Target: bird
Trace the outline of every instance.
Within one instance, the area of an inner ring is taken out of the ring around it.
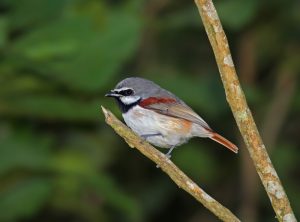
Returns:
[[[235,153],[238,153],[238,147],[234,144],[213,130],[211,128],[204,120],[183,101],[173,94],[152,81],[139,77],[129,77],[120,81],[115,88],[109,91],[105,96],[114,98],[116,101],[122,113],[122,116],[127,126],[133,130],[137,134],[149,143],[161,148],[165,148],[169,149],[165,156],[171,159],[171,154],[175,147],[177,147],[185,143],[193,137],[209,138],[219,143]]]

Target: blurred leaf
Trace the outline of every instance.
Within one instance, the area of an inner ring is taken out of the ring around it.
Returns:
[[[12,11],[10,15],[10,23],[12,27],[16,29],[19,28],[24,28],[24,26],[29,26],[35,24],[40,24],[46,21],[51,20],[55,20],[59,15],[67,1],[68,0],[42,0],[44,1],[36,0],[10,0],[9,3],[12,7]]]
[[[80,50],[73,60],[65,64],[61,63],[56,66],[57,71],[65,74],[60,76],[65,82],[70,81],[76,87],[90,91],[97,90],[106,84],[112,77],[112,76],[117,74],[122,65],[135,51],[138,44],[140,21],[133,17],[122,13],[123,12],[118,12],[111,17],[107,19],[107,23],[105,25],[104,30],[91,37],[91,39],[86,42],[87,45]]]
[[[51,185],[48,180],[42,179],[28,179],[28,180],[20,182],[10,187],[6,190],[2,190],[0,193],[0,221],[14,221],[18,220],[22,218],[29,218],[39,210],[47,200],[50,194],[51,189]]]
[[[5,45],[7,41],[8,34],[7,25],[7,18],[3,16],[1,16],[0,19],[0,49],[2,49]]]
[[[71,55],[75,53],[80,49],[81,45],[87,41],[88,36],[94,35],[88,20],[75,17],[74,19],[64,19],[58,22],[53,22],[46,25],[42,27],[36,29],[30,32],[15,42],[13,47],[14,53],[19,53],[24,56],[30,59],[39,61],[43,60],[50,59],[61,56],[67,56]]]
[[[146,215],[146,218],[152,214],[161,210],[161,206],[164,205],[168,205],[168,203],[172,202],[175,195],[174,194],[178,191],[177,187],[167,176],[163,174],[158,177],[152,178],[148,178],[152,181],[148,184],[146,180],[144,185],[143,183],[141,187],[142,192],[140,192],[141,198],[141,205],[143,209],[143,211]]]
[[[50,68],[46,72],[45,65],[37,68],[42,74],[52,76],[68,85],[72,88],[76,88],[87,91],[94,91],[99,89],[111,79],[112,75],[115,75],[122,65],[135,51],[139,41],[141,21],[133,16],[120,11],[117,11],[109,15],[102,24],[89,17],[79,17],[69,18],[44,26],[29,33],[18,41],[14,46],[14,53],[20,53],[24,56],[33,60],[40,61],[50,60],[47,63]]]
[[[290,171],[296,166],[294,165],[298,163],[298,159],[299,151],[297,147],[295,145],[286,143],[287,144],[281,144],[272,151],[273,162],[275,166],[277,165],[281,167],[276,168],[279,174],[279,175],[283,175],[288,178],[289,177],[288,172],[292,172]]]
[[[111,178],[102,173],[95,177],[91,177],[91,182],[97,189],[99,193],[99,195],[103,195],[103,196],[108,203],[114,207],[120,210],[125,214],[128,219],[128,221],[140,221],[141,215],[141,211],[138,204],[135,199],[134,199],[127,194],[120,190],[120,188],[115,184]]]
[[[64,150],[64,151],[57,153],[53,158],[51,162],[51,166],[53,170],[59,173],[68,174],[83,175],[87,175],[93,172],[94,167],[87,157],[87,155],[81,152],[70,150]]]
[[[100,116],[100,101],[91,101],[77,100],[69,98],[65,96],[53,95],[30,95],[28,96],[11,97],[4,99],[0,99],[0,113],[4,114],[5,113],[11,115],[29,116],[37,118],[42,118],[56,120],[61,119],[59,120],[75,121],[73,120],[84,121],[92,121],[94,122],[98,120]]]
[[[137,220],[140,216],[138,206],[135,200],[127,194],[122,191],[113,181],[113,180],[102,172],[96,172],[96,168],[93,162],[91,162],[88,156],[82,153],[69,150],[70,151],[65,151],[56,156],[52,162],[52,168],[57,172],[62,175],[63,175],[60,180],[58,180],[60,186],[60,190],[64,190],[64,198],[73,198],[77,196],[81,193],[80,190],[90,187],[92,187],[94,192],[109,205],[110,205],[124,213],[130,220],[128,221],[139,221]],[[59,199],[61,197],[55,197]],[[81,207],[79,206],[73,206],[76,207]]]
[[[65,146],[74,152],[75,151],[84,153],[89,160],[97,169],[101,169],[111,163],[114,159],[117,154],[116,151],[118,151],[118,140],[116,140],[116,135],[111,133],[113,132],[108,128],[106,128],[96,132],[79,131],[71,130],[66,134],[65,142]]]
[[[246,0],[242,1],[238,0],[228,0],[226,1],[219,1],[215,2],[218,13],[223,25],[235,30],[239,30],[252,21],[258,10],[259,5],[259,1],[255,0]]]
[[[197,10],[194,6],[190,6],[192,7],[180,8],[181,9],[168,15],[161,22],[164,26],[165,31],[169,31],[170,33],[170,29],[178,29],[182,28],[185,29],[189,27],[195,27],[199,28],[202,24],[200,20],[199,19],[199,14]]]
[[[51,204],[55,211],[69,212],[82,218],[82,217],[87,219],[95,214],[97,214],[100,218],[101,213],[98,214],[101,201],[98,202],[98,197],[92,195],[95,191],[89,187],[87,177],[88,179],[91,174],[95,174],[96,169],[94,163],[89,160],[87,155],[83,152],[78,152],[78,150],[74,150],[61,147],[61,151],[57,153],[52,159],[50,163],[51,172],[55,172],[55,177],[54,184],[56,188],[51,200]],[[90,200],[86,198],[89,194],[93,196]]]
[[[269,101],[270,98],[268,97],[266,98],[265,92],[258,87],[254,85],[254,86],[245,85],[245,87],[243,87],[244,92],[246,96],[247,100],[249,104],[253,103],[254,104],[260,104],[264,105],[265,103],[265,102]]]
[[[9,78],[5,75],[1,75],[0,78],[0,84],[2,84],[0,90],[0,96],[2,97],[16,95],[20,95],[31,92],[33,93],[49,91],[50,90],[52,85],[48,83],[47,84],[42,80],[32,76],[26,75],[19,76],[15,77],[16,76]],[[5,83],[9,82],[9,84]],[[0,99],[1,102],[1,97]]]
[[[22,170],[26,169],[27,170],[32,169],[36,170],[40,170],[44,168],[48,164],[48,160],[50,156],[49,149],[50,142],[49,138],[37,137],[25,131],[9,132],[3,133],[9,129],[2,128],[0,135],[0,175],[7,173],[12,170],[17,169]]]
[[[204,180],[208,182],[212,182],[216,177],[218,173],[218,165],[212,155],[207,150],[208,147],[203,146],[201,147],[198,146],[197,148],[195,144],[192,146],[190,145],[179,151],[177,151],[179,155],[173,155],[174,161],[181,167],[184,172],[189,172],[187,173],[192,175],[190,176],[197,179],[194,180],[199,181],[199,179]]]
[[[280,43],[280,38],[281,34],[282,33],[278,32],[278,28],[275,24],[265,23],[266,24],[261,24],[257,29],[256,33],[257,37],[257,46],[259,49],[257,52],[257,60],[262,62],[260,63],[264,65],[273,60],[273,61],[276,60],[276,56],[280,55],[281,58],[282,56],[282,46]],[[274,45],[278,45],[275,48]],[[265,43],[268,42],[268,44]]]

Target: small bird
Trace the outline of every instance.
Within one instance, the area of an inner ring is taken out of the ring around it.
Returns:
[[[166,155],[169,159],[171,157],[171,153],[175,147],[187,142],[191,137],[200,137],[209,138],[221,144],[237,154],[238,150],[237,146],[212,130],[206,122],[187,105],[175,95],[149,80],[137,77],[130,77],[119,82],[115,88],[104,96],[115,98],[122,112],[122,115],[126,124],[136,133],[150,143],[158,147],[170,149],[169,150]]]

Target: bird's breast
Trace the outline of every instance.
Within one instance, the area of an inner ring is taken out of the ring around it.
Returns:
[[[124,120],[129,127],[135,132],[139,135],[155,134],[159,133],[163,136],[155,136],[147,138],[147,141],[157,146],[169,148],[169,147],[179,145],[187,141],[192,135],[191,131],[192,126],[192,122],[182,119],[176,118],[161,114],[151,110],[143,108],[137,105],[131,109],[127,113],[123,113]]]

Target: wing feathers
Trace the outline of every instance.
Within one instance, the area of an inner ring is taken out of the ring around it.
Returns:
[[[161,98],[151,97],[149,98],[141,101],[139,105],[143,107],[144,108],[152,110],[158,112],[158,113],[170,116],[177,118],[181,118],[192,122],[200,125],[206,129],[211,130],[207,123],[199,116],[188,106],[183,103],[180,103],[176,100],[172,98]]]

